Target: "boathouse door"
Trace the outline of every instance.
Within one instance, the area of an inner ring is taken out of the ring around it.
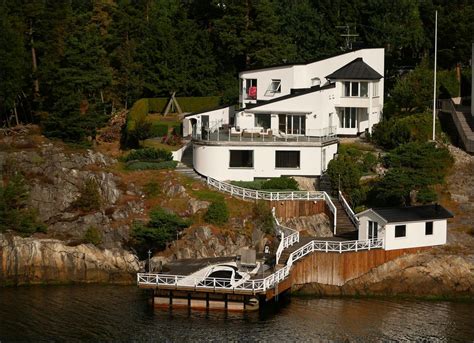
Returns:
[[[369,239],[373,239],[378,238],[378,223],[374,221],[370,221],[369,219],[368,224],[368,237]]]

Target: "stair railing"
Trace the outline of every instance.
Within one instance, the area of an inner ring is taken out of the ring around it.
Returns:
[[[344,197],[341,191],[339,189],[338,194],[338,198],[341,203],[343,208],[347,214],[351,221],[358,230],[359,222],[359,221],[354,212]]]

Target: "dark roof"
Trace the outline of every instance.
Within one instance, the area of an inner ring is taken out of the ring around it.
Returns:
[[[377,208],[371,209],[376,213],[383,218],[388,222],[398,222],[419,221],[428,220],[443,219],[452,218],[453,214],[442,206],[437,204],[432,205],[414,206],[410,207],[400,208]]]
[[[362,58],[356,58],[356,59],[342,67],[326,77],[328,79],[353,79],[360,80],[377,80],[382,78],[383,76],[381,75],[370,66],[364,62]]]
[[[327,89],[334,88],[336,84],[332,83],[329,83],[329,84],[322,86],[319,85],[308,88],[292,89],[290,90],[290,94],[266,101],[259,101],[255,104],[248,104],[246,105],[246,109],[252,109],[261,106],[276,102],[285,100],[299,96]]]

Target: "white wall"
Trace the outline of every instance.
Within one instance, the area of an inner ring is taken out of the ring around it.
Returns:
[[[226,107],[208,111],[209,112],[203,112],[193,115],[188,116],[183,119],[183,136],[187,136],[192,134],[191,119],[197,119],[197,132],[201,132],[202,116],[209,116],[209,125],[212,127],[214,123],[221,122],[224,124],[228,124],[231,116],[234,112],[234,106]]]
[[[428,246],[442,245],[446,243],[447,233],[447,220],[433,220],[433,235],[425,235],[425,222],[390,223],[385,226],[384,238],[385,242],[385,250],[390,250]],[[395,226],[406,224],[406,237],[401,237],[395,238]]]
[[[385,223],[382,219],[373,213],[371,211],[359,216],[358,238],[360,240],[367,240],[368,238],[368,221],[378,222],[378,238],[382,238],[383,231],[382,228]]]
[[[326,165],[337,151],[337,142],[322,147],[308,146],[268,145],[243,146],[241,145],[207,145],[195,143],[193,146],[193,151],[194,167],[196,171],[203,175],[212,177],[218,180],[233,180],[252,181],[255,177],[261,178],[298,175],[305,176],[316,176],[321,175],[321,153],[322,149],[326,149]],[[275,168],[275,151],[288,150],[292,151],[296,150],[300,151],[300,168],[291,168],[287,169],[279,168]],[[230,150],[254,150],[254,164],[253,168],[229,168]]]
[[[306,88],[311,87],[311,79],[318,77],[321,81],[321,85],[327,84],[326,76],[347,64],[357,58],[362,57],[364,61],[380,74],[384,75],[384,48],[376,48],[374,49],[365,49],[353,51],[323,60],[303,65],[293,65],[278,67],[273,67],[250,71],[241,72],[238,76],[242,79],[257,79],[257,99],[262,100],[270,100],[290,93],[290,88]],[[272,96],[265,96],[265,92],[270,84],[272,79],[281,79],[281,93],[272,94]],[[383,106],[383,94],[384,80],[383,77],[380,81],[379,90],[380,102]]]

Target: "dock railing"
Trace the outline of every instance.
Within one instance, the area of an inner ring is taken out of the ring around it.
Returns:
[[[229,279],[213,278],[191,278],[188,276],[150,273],[137,273],[137,285],[174,288],[179,289],[178,287],[198,289],[229,290],[249,292],[254,294],[264,292],[275,287],[279,283],[285,279],[289,274],[292,266],[296,261],[313,252],[335,252],[340,253],[352,251],[369,250],[374,249],[383,248],[383,238],[375,238],[377,239],[350,241],[325,241],[313,240],[291,253],[286,265],[272,274],[263,279],[246,280],[233,286]]]

